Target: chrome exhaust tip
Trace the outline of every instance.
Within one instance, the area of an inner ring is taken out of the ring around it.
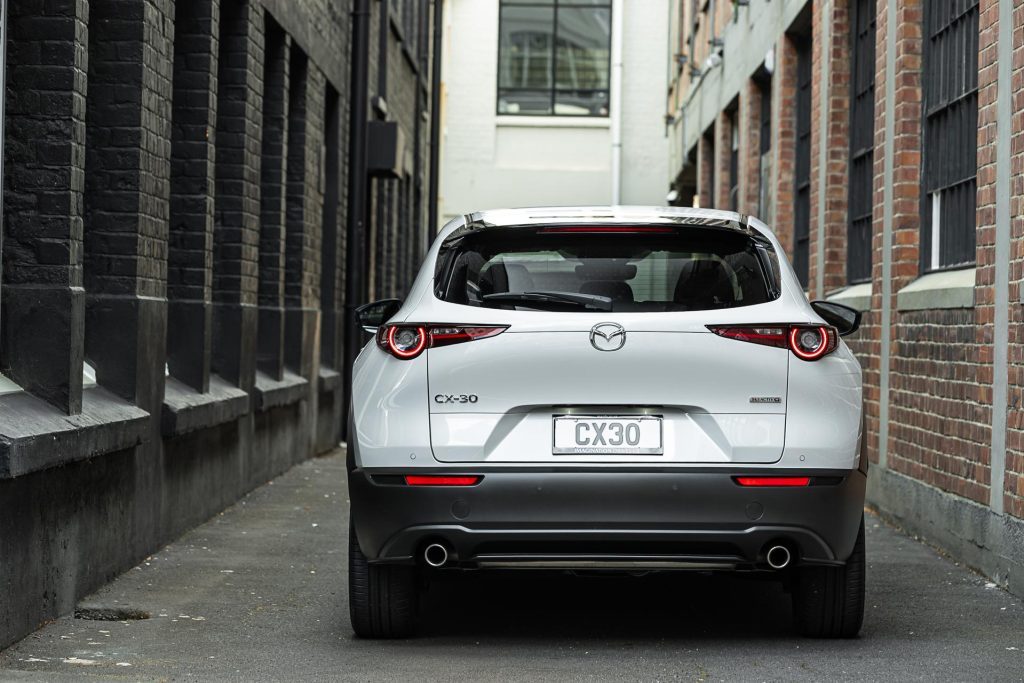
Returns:
[[[774,545],[766,552],[766,559],[768,564],[772,569],[779,570],[783,569],[788,566],[791,560],[791,554],[788,548],[782,545]]]
[[[424,561],[430,566],[436,568],[443,567],[447,562],[449,558],[448,552],[445,546],[439,543],[432,543],[425,548],[423,555]]]

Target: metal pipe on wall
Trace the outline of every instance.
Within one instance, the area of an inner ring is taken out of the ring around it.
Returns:
[[[344,393],[343,433],[347,439],[347,419],[350,400],[353,361],[362,345],[362,331],[356,319],[355,309],[365,301],[365,243],[368,197],[368,174],[367,159],[369,47],[370,0],[356,0],[352,15],[351,110],[349,138],[349,207],[347,227],[345,323]]]
[[[443,0],[434,0],[433,25],[433,52],[431,68],[430,153],[429,160],[430,166],[429,189],[427,199],[429,207],[428,228],[431,240],[438,230],[439,169],[440,151],[441,66],[443,34]]]
[[[623,32],[623,0],[614,0],[612,9],[610,95],[611,157],[611,204],[617,205],[622,203],[621,193],[622,177],[621,163],[622,155],[622,110]]]

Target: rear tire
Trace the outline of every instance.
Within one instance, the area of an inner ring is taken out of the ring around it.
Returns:
[[[798,569],[793,594],[794,617],[798,631],[804,636],[818,638],[853,638],[858,635],[863,622],[866,567],[864,524],[862,516],[859,533],[852,553],[844,567],[802,567]]]
[[[395,565],[373,565],[369,564],[359,545],[354,528],[350,524],[349,537],[349,608],[351,625],[357,637],[370,639],[401,638],[412,636],[415,632],[416,614],[419,593],[416,568],[411,566]]]

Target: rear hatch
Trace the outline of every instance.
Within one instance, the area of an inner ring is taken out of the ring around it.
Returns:
[[[769,319],[778,287],[766,246],[740,230],[709,227],[676,227],[660,230],[579,226],[576,230],[533,228],[496,229],[465,237],[442,252],[436,295],[446,302],[492,310],[494,319],[510,325],[503,333],[489,338],[427,351],[431,434],[434,456],[445,463],[773,463],[781,457],[785,432],[785,403],[789,354],[785,349],[747,344],[712,334],[707,324]]]

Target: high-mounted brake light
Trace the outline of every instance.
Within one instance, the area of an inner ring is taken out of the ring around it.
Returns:
[[[406,485],[415,486],[473,486],[480,482],[483,477],[470,475],[466,476],[458,475],[454,476],[450,475],[407,475],[404,477]]]
[[[538,232],[540,234],[593,233],[634,234],[665,234],[675,232],[675,228],[668,226],[644,226],[599,225],[595,226],[557,226],[541,228]]]
[[[758,326],[707,326],[711,331],[720,336],[741,341],[781,348],[788,348],[797,357],[806,361],[815,361],[834,351],[838,345],[838,332],[834,327],[821,325],[777,324]]]
[[[425,325],[404,323],[383,326],[377,331],[377,345],[398,359],[409,360],[419,356],[426,348],[434,348],[492,337],[504,331],[508,326],[444,325]]]
[[[761,476],[740,476],[734,477],[734,481],[741,486],[748,487],[805,487],[810,485],[810,477]]]

